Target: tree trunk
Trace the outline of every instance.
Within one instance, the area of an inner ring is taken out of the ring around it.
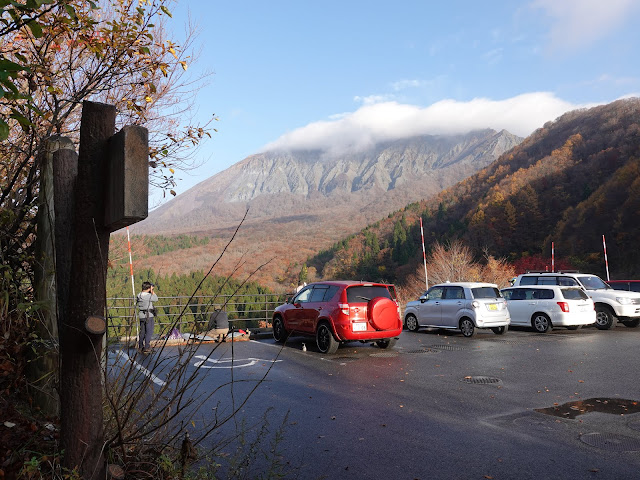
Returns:
[[[104,226],[104,198],[108,157],[108,139],[114,134],[116,110],[114,106],[84,101],[80,131],[80,141],[75,200],[75,213],[73,250],[71,262],[71,277],[68,288],[67,315],[61,319],[60,340],[61,372],[61,445],[64,450],[63,465],[68,468],[79,467],[82,479],[104,479],[106,474],[103,447],[104,440],[102,400],[103,396],[101,363],[103,335],[95,335],[85,330],[85,321],[89,316],[104,317],[106,302],[106,273],[109,244],[109,232]]]
[[[59,387],[58,323],[58,318],[65,318],[63,313],[68,292],[58,292],[58,285],[69,286],[70,258],[72,245],[73,195],[77,173],[77,154],[71,140],[65,137],[55,136],[47,138],[43,143],[44,152],[41,158],[40,175],[39,204],[37,222],[36,253],[37,262],[35,270],[36,280],[36,298],[46,306],[42,311],[42,320],[37,330],[40,340],[34,359],[29,365],[30,384],[34,400],[47,415],[56,415],[60,414]]]

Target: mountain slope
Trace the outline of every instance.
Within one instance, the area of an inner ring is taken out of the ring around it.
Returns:
[[[285,219],[298,216],[330,219],[338,209],[347,209],[344,216],[349,217],[357,213],[370,221],[401,207],[406,203],[430,196],[493,162],[500,154],[518,144],[522,139],[503,131],[485,130],[457,136],[424,136],[381,144],[370,150],[335,156],[318,151],[296,152],[267,152],[251,156],[194,187],[151,213],[149,219],[135,226],[136,231],[147,233],[190,233],[196,231],[213,231],[234,226],[249,207],[248,223],[254,224],[268,220]],[[370,215],[365,207],[380,196],[384,196],[384,203],[375,207],[375,214]]]
[[[423,217],[427,247],[435,241],[459,238],[478,252],[487,249],[493,256],[508,256],[511,260],[539,253],[549,258],[553,241],[556,257],[568,259],[582,270],[606,276],[603,254],[602,235],[606,236],[611,277],[640,276],[640,254],[636,246],[640,228],[640,99],[627,99],[591,109],[571,112],[546,125],[491,165],[426,202],[412,205],[374,227],[369,228],[348,242],[348,246],[316,258],[314,265],[326,275],[357,275],[363,272],[373,274],[372,265],[391,280],[398,279],[420,260],[418,218]],[[389,247],[379,250],[373,260],[366,240],[373,235]],[[397,233],[404,223],[404,237]],[[347,266],[339,259],[352,259]]]

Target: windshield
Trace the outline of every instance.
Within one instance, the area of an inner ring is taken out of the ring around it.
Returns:
[[[579,276],[578,279],[584,287],[588,290],[609,289],[611,288],[601,279],[597,276],[593,275],[588,275],[590,276],[584,275],[586,276]]]

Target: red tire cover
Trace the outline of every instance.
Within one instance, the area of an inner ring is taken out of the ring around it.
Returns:
[[[378,330],[386,330],[396,328],[398,324],[398,315],[396,303],[388,298],[382,297],[377,297],[372,299],[368,302],[367,313],[368,319],[371,325]]]

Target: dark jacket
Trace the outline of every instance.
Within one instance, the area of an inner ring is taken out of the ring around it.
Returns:
[[[217,329],[229,329],[229,322],[227,313],[223,311],[215,311],[210,315],[208,330]]]

